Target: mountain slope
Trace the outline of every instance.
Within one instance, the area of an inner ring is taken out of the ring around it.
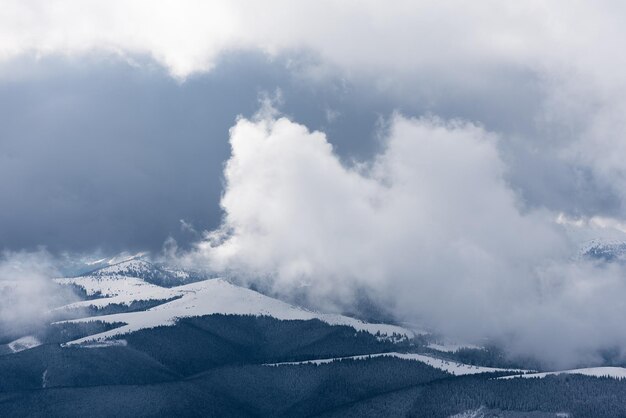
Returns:
[[[67,345],[75,345],[105,340],[143,329],[172,325],[180,318],[218,314],[268,316],[283,320],[304,320],[317,319],[332,325],[348,325],[357,330],[388,337],[409,338],[413,337],[412,331],[395,325],[365,323],[357,319],[335,314],[325,314],[309,311],[269,297],[254,291],[234,285],[222,279],[213,279],[157,291],[159,298],[178,298],[144,311],[82,318],[63,322],[72,323],[99,321],[107,323],[123,323],[127,325],[101,333],[68,342]],[[135,300],[135,293],[126,289],[135,287],[136,283],[131,281],[132,285],[127,286],[124,279],[118,278],[122,283],[118,288],[124,290],[115,296],[99,302],[103,303]],[[151,292],[157,292],[149,285],[145,287]],[[82,284],[74,280],[74,284]]]
[[[541,379],[495,379],[499,376],[521,376],[520,366],[505,360],[495,349],[448,343],[441,335],[415,336],[410,330],[393,325],[367,323],[354,318],[310,311],[219,279],[187,282],[184,274],[166,287],[154,282],[155,271],[170,271],[143,260],[131,259],[75,277],[58,279],[57,284],[77,289],[87,299],[61,307],[58,311],[73,319],[55,322],[44,331],[0,345],[0,416],[299,416],[396,416],[443,417],[480,410],[506,417],[536,416],[555,417],[558,411],[578,416],[622,417],[626,412],[626,380],[577,375],[613,375],[605,369],[587,369],[522,375]]]

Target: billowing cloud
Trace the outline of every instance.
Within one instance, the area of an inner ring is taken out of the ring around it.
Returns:
[[[186,262],[199,263],[284,297],[305,296],[310,304],[325,308],[350,309],[362,292],[402,320],[416,322],[457,337],[473,340],[492,338],[561,365],[594,359],[598,349],[622,343],[619,320],[625,312],[616,295],[626,294],[621,267],[600,267],[573,258],[576,248],[552,213],[523,210],[505,179],[505,167],[496,148],[497,137],[474,124],[461,121],[444,121],[433,117],[414,119],[396,115],[390,120],[383,135],[384,149],[372,162],[347,166],[340,162],[323,132],[311,132],[304,126],[269,112],[261,112],[254,120],[240,119],[230,132],[232,155],[224,171],[226,181],[222,204],[225,215],[222,228],[207,235],[193,253],[184,256]]]

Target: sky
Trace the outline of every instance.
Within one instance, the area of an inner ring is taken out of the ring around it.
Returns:
[[[599,350],[616,347],[626,355],[626,338],[619,333],[626,291],[622,265],[599,265],[577,259],[580,246],[592,239],[623,240],[626,229],[626,98],[624,3],[615,1],[502,2],[420,1],[155,1],[1,0],[0,17],[0,250],[4,251],[0,280],[13,275],[14,266],[68,254],[110,254],[145,250],[180,263],[214,270],[281,297],[329,310],[352,311],[364,295],[399,320],[419,322],[472,341],[487,338],[508,341],[512,348],[566,364],[597,359]]]

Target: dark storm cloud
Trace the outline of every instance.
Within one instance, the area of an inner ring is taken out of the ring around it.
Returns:
[[[261,54],[242,53],[225,56],[212,72],[177,81],[151,60],[143,58],[137,66],[109,56],[93,54],[80,59],[54,58],[39,60],[24,58],[5,66],[0,78],[0,193],[3,202],[0,214],[0,248],[15,250],[43,245],[54,251],[89,251],[99,248],[107,252],[140,249],[158,250],[168,236],[174,236],[182,246],[198,238],[181,226],[181,219],[197,230],[214,229],[221,221],[219,202],[222,185],[222,166],[229,156],[228,131],[238,115],[251,115],[258,107],[259,95],[281,89],[283,111],[311,128],[326,131],[339,157],[347,162],[368,159],[381,149],[377,135],[382,121],[397,109],[408,115],[436,114],[442,117],[481,121],[488,130],[504,134],[499,146],[509,166],[508,179],[529,207],[545,206],[574,215],[605,213],[612,216],[620,204],[608,188],[597,187],[591,174],[554,157],[557,152],[544,144],[546,135],[531,124],[543,99],[539,82],[530,74],[522,72],[501,72],[490,87],[469,84],[446,95],[433,92],[452,91],[451,83],[425,88],[418,86],[402,99],[373,86],[367,78],[347,80],[339,76],[312,83],[292,67],[294,63],[315,59],[305,54],[271,60]],[[572,193],[579,194],[573,206]]]
[[[219,226],[222,164],[229,157],[228,130],[239,114],[252,114],[257,107],[260,94],[280,88],[295,115],[306,115],[305,120],[314,126],[323,127],[328,124],[326,113],[333,99],[341,96],[332,85],[325,90],[304,87],[288,76],[283,62],[271,62],[258,54],[241,54],[224,58],[215,72],[178,82],[147,59],[139,70],[123,61],[96,55],[79,60],[51,58],[40,61],[25,59],[13,63],[8,76],[0,78],[0,194],[3,202],[0,214],[0,248],[19,249],[44,245],[52,250],[88,251],[97,248],[109,251],[140,249],[158,250],[170,234],[182,243],[197,238],[181,227],[181,219],[198,230]],[[371,109],[349,103],[333,124],[346,140],[337,142],[337,148],[345,155],[365,156],[376,142],[371,138],[379,116]]]
[[[101,246],[108,250],[159,247],[167,236],[179,231],[180,219],[185,219],[201,227],[209,227],[219,222],[219,209],[215,203],[219,197],[221,164],[229,153],[225,137],[228,127],[238,113],[256,106],[257,86],[267,82],[268,76],[262,72],[244,74],[250,63],[226,65],[209,78],[192,79],[181,85],[158,69],[146,72],[135,69],[123,63],[96,59],[89,64],[80,66],[48,60],[41,62],[27,61],[21,65],[36,66],[36,75],[0,83],[0,192],[3,197],[3,209],[0,213],[0,247],[17,248],[45,245],[52,249],[82,250]]]

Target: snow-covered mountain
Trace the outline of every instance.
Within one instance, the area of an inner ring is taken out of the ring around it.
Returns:
[[[90,308],[102,310],[113,305],[120,306],[130,306],[139,302],[156,302],[156,306],[143,310],[105,315],[96,315],[65,321],[65,323],[87,323],[96,321],[111,324],[125,324],[114,329],[68,342],[65,345],[92,344],[144,329],[175,324],[180,318],[219,314],[267,316],[283,320],[305,320],[316,319],[331,325],[348,325],[359,331],[365,331],[383,338],[402,339],[412,338],[414,334],[411,330],[395,325],[369,323],[342,315],[321,313],[307,310],[230,283],[222,279],[210,279],[183,284],[193,276],[187,272],[168,269],[141,259],[132,259],[114,265],[101,268],[78,277],[55,279],[58,284],[75,286],[83,290],[89,299],[60,307],[56,310],[68,311]],[[180,285],[167,287],[156,284],[165,281],[169,284],[175,283],[176,279]]]
[[[103,277],[120,276],[137,278],[149,283],[165,287],[174,286],[189,282],[201,280],[203,276],[197,273],[190,272],[185,270],[172,268],[164,265],[152,263],[145,259],[145,253],[140,253],[136,255],[115,263],[110,262],[117,259],[115,258],[107,261],[105,265],[82,275],[82,277]]]
[[[266,316],[282,320],[319,320],[330,325],[345,325],[375,335],[379,338],[391,340],[408,340],[417,334],[410,329],[394,325],[369,323],[343,315],[316,312],[292,305],[218,278],[185,283],[192,275],[182,270],[178,271],[154,264],[142,258],[133,258],[116,264],[106,266],[77,277],[56,279],[57,284],[80,287],[89,298],[60,307],[59,311],[78,311],[89,307],[97,314],[59,322],[59,324],[83,324],[97,322],[116,326],[110,329],[65,342],[64,347],[113,347],[125,343],[124,336],[142,330],[175,325],[181,318],[190,318],[216,314]],[[431,354],[405,353],[393,352],[337,358],[314,359],[298,362],[276,363],[270,365],[324,364],[343,359],[356,360],[384,356],[420,362],[454,375],[507,372],[509,376],[538,377],[562,373],[622,377],[626,376],[626,369],[618,368],[577,369],[560,372],[533,373],[527,370],[476,366],[446,359],[444,354],[453,353],[462,348],[480,350],[484,348],[471,344],[443,343],[435,338],[424,346],[431,350]],[[128,307],[141,302],[151,302],[148,308],[98,316],[98,311],[114,305]],[[178,280],[179,285],[166,287],[154,283],[156,278],[168,277],[168,283]],[[444,358],[440,358],[437,353],[441,353]]]

